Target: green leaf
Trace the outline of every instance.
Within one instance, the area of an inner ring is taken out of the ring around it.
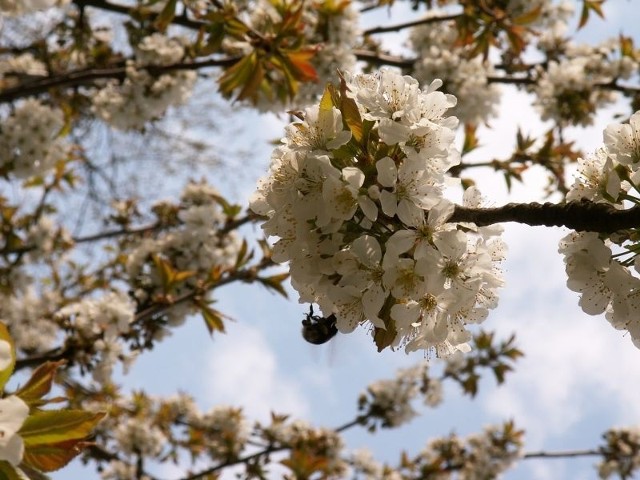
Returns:
[[[334,106],[333,100],[332,97],[328,83],[324,90],[320,103],[319,108],[320,111],[331,111]]]
[[[0,322],[0,340],[7,342],[9,345],[9,352],[10,357],[9,362],[5,368],[0,371],[0,391],[4,391],[4,387],[11,376],[13,372],[15,366],[16,358],[15,346],[6,326]]]
[[[211,336],[214,332],[218,331],[225,334],[225,331],[223,319],[223,315],[218,311],[214,309],[210,306],[203,302],[197,302],[197,304],[200,309],[207,328]]]
[[[513,23],[520,25],[524,25],[532,23],[540,17],[542,10],[542,4],[541,4],[529,11],[513,19]]]
[[[37,175],[29,178],[23,182],[22,186],[25,188],[38,187],[44,185],[44,177],[42,176]]]
[[[254,66],[253,70],[247,81],[238,95],[237,100],[251,99],[255,99],[257,97],[257,93],[264,79],[265,75],[264,69],[261,62],[257,61]]]
[[[28,480],[28,477],[24,475],[24,473],[12,466],[9,462],[5,461],[0,461],[0,480]]]
[[[273,290],[282,295],[283,297],[288,298],[287,292],[281,284],[289,277],[289,273],[283,273],[281,274],[275,275],[268,277],[257,277],[256,280],[269,289]]]
[[[242,244],[236,258],[235,269],[238,269],[245,265],[249,259],[253,256],[252,252],[248,254],[248,244],[246,240],[247,239],[243,239]]]
[[[220,22],[216,22],[211,24],[207,27],[207,33],[208,33],[205,45],[200,48],[199,53],[202,55],[210,55],[216,52],[220,49],[222,42],[225,36],[225,27],[224,23]]]
[[[177,0],[167,0],[167,2],[162,10],[154,22],[155,27],[162,32],[164,32],[175,16],[175,12],[177,4]]]
[[[192,271],[179,271],[173,268],[170,262],[157,254],[153,254],[152,259],[160,275],[162,285],[165,292],[169,292],[175,285],[195,275],[198,272]]]
[[[253,72],[257,63],[257,53],[254,51],[245,56],[226,70],[220,78],[219,83],[219,89],[222,94],[227,97],[231,96],[232,92],[236,89],[248,83],[253,75]]]
[[[635,51],[633,39],[632,37],[625,37],[621,33],[619,37],[620,45],[621,56],[625,57],[629,57],[633,59],[635,56]]]
[[[579,22],[578,29],[583,28],[587,23],[589,19],[590,12],[593,11],[601,18],[604,18],[604,14],[601,7],[605,0],[583,0],[583,5]]]
[[[45,411],[38,411],[27,417],[22,427],[18,433],[23,439],[26,448],[37,446],[66,442],[70,440],[80,440],[84,439],[90,435],[95,427],[106,414],[105,412],[92,412],[81,410],[49,410]]]
[[[41,365],[32,373],[31,377],[24,386],[14,393],[30,406],[38,406],[47,402],[39,400],[50,392],[57,369],[67,362],[63,360],[56,362],[47,362]]]
[[[50,477],[39,471],[26,465],[24,460],[20,465],[19,473],[24,473],[25,477],[30,480],[50,480]]]
[[[511,192],[512,186],[511,174],[508,172],[504,172],[505,183],[506,183],[508,193],[509,192]]]

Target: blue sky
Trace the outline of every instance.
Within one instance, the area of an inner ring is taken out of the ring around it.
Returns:
[[[502,290],[500,305],[483,324],[483,328],[496,330],[503,339],[514,332],[525,355],[504,386],[497,388],[492,379],[483,382],[480,395],[473,401],[462,397],[457,388],[446,388],[444,403],[400,429],[371,435],[360,429],[345,435],[350,447],[370,447],[378,459],[396,463],[402,448],[414,454],[432,437],[455,432],[463,435],[481,430],[484,425],[514,419],[517,425],[528,430],[526,451],[591,448],[598,444],[601,433],[611,426],[627,426],[640,424],[640,353],[622,333],[614,330],[603,317],[590,317],[580,311],[577,295],[567,289],[562,257],[557,253],[557,243],[567,230],[507,225],[504,234],[510,251],[504,266],[507,286]],[[339,337],[327,345],[315,346],[305,343],[300,336],[300,322],[307,307],[298,305],[294,291],[288,301],[254,285],[227,286],[217,292],[218,308],[237,321],[227,323],[227,334],[210,338],[201,319],[194,317],[157,348],[141,357],[122,381],[128,387],[159,395],[183,391],[194,393],[202,410],[221,403],[242,406],[250,420],[266,420],[272,410],[306,418],[316,425],[337,426],[354,418],[358,394],[373,380],[391,377],[396,369],[424,360],[421,353],[385,352],[378,354],[365,330]],[[272,116],[245,112],[242,117],[250,127],[234,141],[255,146],[250,170],[242,169],[241,180],[230,181],[225,169],[225,187],[214,170],[209,177],[212,183],[245,205],[258,177],[267,170],[271,148],[267,142],[282,136],[282,123]],[[480,134],[484,147],[476,153],[480,159],[508,154],[517,126],[534,135],[545,130],[530,105],[530,97],[505,87],[500,117],[492,122],[493,129]],[[594,459],[578,460],[527,460],[506,474],[507,479],[568,479],[595,478]],[[493,206],[510,201],[539,201],[544,179],[539,171],[525,175],[526,187],[517,185],[509,196],[500,177],[479,170],[478,185]],[[621,32],[638,34],[636,17],[626,14],[633,1],[611,0],[605,4],[606,23],[594,18],[588,28],[579,34],[580,40],[594,42]],[[610,122],[611,109],[601,115],[591,129],[569,132],[584,151],[591,151],[601,144],[602,129]],[[60,472],[54,478],[98,478],[96,474],[74,466]],[[169,467],[157,475],[163,478],[179,478],[179,471]],[[380,12],[371,24],[387,23],[386,13]]]

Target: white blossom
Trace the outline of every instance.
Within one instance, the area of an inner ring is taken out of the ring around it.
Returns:
[[[6,169],[18,178],[25,178],[34,175],[43,175],[54,166],[57,161],[65,160],[67,156],[67,149],[59,136],[64,126],[64,117],[61,110],[47,106],[35,99],[27,99],[18,105],[14,112],[3,121],[0,130],[0,170]]]
[[[336,106],[312,107],[305,111],[305,120],[287,127],[287,135],[274,151],[269,175],[261,180],[251,202],[251,209],[268,218],[263,226],[265,233],[276,237],[272,258],[279,262],[288,261],[292,284],[303,302],[317,303],[325,316],[335,314],[338,331],[348,333],[365,323],[383,331],[392,327],[395,334],[386,340],[391,347],[435,349],[444,355],[460,349],[467,350],[469,334],[463,325],[480,322],[497,302],[496,289],[502,284],[498,264],[502,261],[501,244],[496,239],[500,229],[478,229],[474,224],[464,224],[467,235],[448,219],[453,212],[453,203],[442,199],[449,168],[459,162],[459,154],[453,146],[457,119],[446,115],[456,99],[437,91],[443,83],[435,79],[426,90],[421,90],[415,79],[384,69],[376,75],[344,75],[348,100],[354,102],[363,121],[372,122],[367,158],[357,155],[361,139],[345,129],[342,114]],[[453,251],[446,244],[449,240],[457,242]],[[453,288],[465,288],[468,294],[461,295]]]
[[[24,453],[24,442],[18,433],[29,413],[29,408],[25,402],[14,394],[13,395],[0,399],[0,460],[5,460],[16,466],[21,463]]]

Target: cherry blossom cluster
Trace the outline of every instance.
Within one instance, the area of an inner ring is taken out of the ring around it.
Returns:
[[[169,452],[177,438],[177,434],[172,429],[172,424],[180,421],[184,425],[194,418],[201,416],[192,398],[183,394],[161,399],[155,398],[141,393],[131,397],[118,397],[112,403],[89,402],[85,405],[93,410],[109,408],[113,413],[98,426],[97,435],[100,437],[104,436],[120,455],[106,464],[100,476],[105,480],[132,480],[145,477],[136,469],[136,459],[143,454],[147,460],[158,459]]]
[[[130,324],[135,320],[136,303],[123,291],[112,291],[98,298],[89,298],[67,305],[58,311],[55,319],[64,327],[73,329],[75,342],[82,353],[78,354],[77,361],[82,365],[90,366],[93,378],[97,382],[104,384],[111,384],[111,376],[114,365],[119,361],[127,368],[135,358],[135,354],[126,352],[118,336],[129,332]]]
[[[292,284],[299,293],[301,302],[318,303],[325,317],[335,313],[339,332],[349,333],[362,323],[374,326],[378,348],[404,346],[407,351],[436,348],[438,356],[468,349],[466,323],[480,323],[497,303],[497,288],[503,285],[499,265],[505,248],[498,236],[500,229],[446,223],[455,206],[442,196],[447,182],[452,183],[446,171],[460,159],[453,145],[457,118],[445,116],[447,110],[455,105],[455,98],[438,91],[441,81],[434,81],[427,90],[420,90],[417,80],[386,69],[377,74],[356,75],[343,82],[341,99],[330,101],[329,88],[320,105],[306,109],[303,121],[289,126],[282,145],[274,150],[269,175],[261,180],[250,206],[255,212],[268,218],[263,227],[265,234],[278,238],[273,248],[273,260],[289,263]],[[464,204],[478,207],[480,195],[474,188],[466,190]]]
[[[637,275],[640,271],[640,258],[637,254],[638,249],[636,229],[615,233],[609,237],[592,232],[572,232],[560,241],[559,251],[565,256],[568,288],[581,294],[579,304],[586,313],[593,315],[606,313],[606,317],[615,328],[628,331],[634,344],[640,349],[640,279]],[[636,112],[627,124],[611,124],[604,131],[604,146],[585,159],[579,159],[579,175],[567,196],[568,200],[588,200],[600,203],[608,203],[621,210],[629,203],[640,204],[639,188],[640,172],[640,112]]]
[[[258,429],[263,437],[267,438],[272,444],[284,446],[294,451],[300,451],[312,456],[322,458],[327,461],[324,470],[330,477],[335,478],[345,477],[348,466],[343,456],[346,445],[341,435],[332,429],[320,427],[314,427],[304,420],[295,420],[287,422],[285,417],[275,417],[271,424],[264,427],[259,426]]]
[[[186,186],[181,196],[181,203],[177,206],[166,203],[156,205],[156,211],[177,210],[177,228],[169,230],[155,238],[144,239],[129,255],[126,267],[134,295],[139,304],[143,306],[154,301],[168,293],[160,269],[160,263],[167,262],[168,266],[178,272],[189,272],[184,280],[173,286],[170,293],[176,298],[197,288],[200,282],[205,282],[213,270],[217,268],[221,271],[233,266],[241,246],[241,240],[236,231],[223,231],[227,216],[223,213],[220,194],[208,184],[191,182]],[[166,313],[170,325],[181,325],[193,308],[189,303],[174,304]]]
[[[362,449],[354,452],[351,458],[351,463],[359,478],[367,480],[405,478],[428,478],[468,480],[479,480],[491,478],[498,478],[522,456],[522,433],[514,429],[511,423],[499,426],[488,426],[482,433],[470,435],[466,438],[461,438],[453,434],[445,438],[434,439],[414,458],[405,457],[402,461],[402,465],[398,471],[376,461],[368,450]]]
[[[47,74],[46,65],[34,57],[32,53],[29,52],[18,55],[7,55],[0,58],[0,78],[4,85],[11,85],[10,77],[19,75],[40,76],[46,76]]]
[[[16,288],[12,293],[0,293],[0,320],[10,331],[15,344],[16,350],[32,353],[44,353],[54,346],[60,331],[56,322],[51,319],[51,313],[57,310],[61,302],[61,296],[58,291],[48,290],[38,291],[32,283],[33,279],[25,276],[24,278],[15,278],[17,287],[23,284],[23,288]]]
[[[302,85],[296,99],[297,105],[307,105],[316,101],[323,91],[325,84],[335,76],[336,70],[351,71],[355,68],[356,60],[353,50],[359,41],[360,31],[358,10],[349,2],[339,2],[326,1],[317,3],[313,12],[309,8],[314,2],[307,2],[305,20],[309,32],[307,35],[310,43],[317,44],[319,49],[313,58],[313,64],[318,76],[318,82],[309,82]]]
[[[488,478],[497,478],[512,466],[522,456],[522,432],[516,430],[510,421],[500,426],[488,426],[482,433],[470,435],[465,439],[452,435],[446,438],[432,440],[420,454],[416,463],[427,465],[451,466],[449,473],[438,478],[452,478],[468,480],[480,480]]]
[[[17,16],[48,9],[53,7],[66,5],[70,0],[0,0],[0,12],[10,16]]]
[[[447,91],[459,99],[452,111],[462,122],[477,123],[485,122],[496,115],[500,97],[500,90],[498,85],[488,83],[488,77],[495,73],[491,63],[480,56],[470,57],[469,48],[456,46],[458,32],[454,22],[436,22],[411,29],[410,41],[417,54],[413,74],[422,83],[428,83],[434,78],[441,78]],[[437,10],[429,10],[426,18],[443,16],[444,12]]]
[[[202,432],[202,442],[206,453],[213,459],[223,462],[234,458],[238,458],[245,447],[249,438],[250,432],[249,425],[241,409],[223,405],[219,405],[202,414],[192,414],[188,421],[192,427]]]
[[[639,62],[631,56],[622,54],[619,39],[611,39],[595,46],[570,42],[564,35],[564,30],[559,30],[554,37],[548,35],[540,40],[539,46],[546,54],[549,60],[545,68],[539,66],[537,70],[538,79],[536,85],[529,89],[537,96],[534,103],[540,111],[542,120],[552,120],[561,125],[578,125],[587,126],[593,123],[594,115],[598,109],[618,99],[615,91],[602,88],[617,81],[629,79],[638,71]]]
[[[44,104],[38,100],[30,98],[20,103],[13,112],[2,120],[0,127],[0,172],[7,172],[18,178],[25,178],[37,175],[43,175],[54,166],[57,161],[66,160],[68,153],[68,147],[60,137],[65,123],[63,114],[61,110]]]
[[[165,398],[154,397],[143,393],[138,393],[131,397],[117,397],[110,405],[100,402],[90,402],[85,406],[95,411],[109,406],[113,414],[99,425],[97,435],[109,440],[109,447],[118,452],[118,458],[107,463],[101,475],[104,480],[132,480],[140,478],[134,467],[138,456],[143,455],[146,460],[159,459],[168,455],[177,455],[179,449],[188,449],[194,462],[206,457],[220,464],[235,461],[240,458],[250,444],[270,445],[274,449],[284,449],[323,459],[322,469],[333,478],[342,478],[347,471],[347,463],[343,460],[345,444],[339,433],[330,429],[314,427],[301,420],[287,420],[287,416],[273,415],[269,424],[257,422],[253,430],[240,408],[218,405],[203,412],[189,395],[180,394]]]
[[[459,101],[452,111],[462,122],[476,124],[486,122],[497,114],[501,93],[499,86],[490,82],[489,78],[498,75],[491,61],[473,52],[472,46],[460,46],[458,39],[459,32],[455,21],[435,21],[413,28],[410,33],[410,44],[417,54],[413,74],[421,83],[428,82],[434,78],[442,79],[446,91],[454,95]],[[573,13],[573,5],[569,2],[555,3],[549,0],[503,2],[503,6],[510,18],[516,18],[529,12],[539,10],[539,16],[527,26],[531,32],[542,32],[563,30]],[[445,10],[429,9],[424,19],[432,19],[445,16],[450,12]],[[532,40],[537,36],[527,32],[525,36],[528,40]]]
[[[603,436],[606,443],[600,449],[603,459],[597,466],[600,479],[606,479],[614,476],[621,478],[632,478],[640,468],[640,431],[636,428],[616,428],[606,432]]]
[[[424,396],[424,403],[433,408],[440,404],[442,400],[442,384],[440,380],[429,375],[428,363],[422,363],[413,367],[399,370],[393,379],[376,381],[368,386],[366,392],[360,395],[359,402],[359,409],[369,418],[375,422],[379,421],[381,426],[385,428],[394,428],[410,421],[418,414],[412,406],[412,402],[420,395]]]
[[[93,112],[114,127],[122,130],[143,128],[146,122],[160,118],[170,106],[182,104],[188,100],[197,78],[197,72],[190,70],[177,70],[153,76],[145,67],[159,67],[179,63],[185,57],[185,45],[180,39],[167,37],[159,33],[144,37],[134,50],[136,59],[127,62],[126,71],[126,79],[121,83],[111,81],[93,96]]]
[[[91,370],[94,379],[99,382],[109,383],[114,365],[120,361],[126,369],[136,356],[126,351],[117,335],[128,332],[135,313],[135,303],[123,292],[113,291],[96,298],[88,298],[60,307],[65,301],[58,292],[46,290],[38,291],[31,285],[22,290],[0,296],[0,321],[10,329],[17,350],[33,355],[48,352],[56,345],[62,329],[72,333],[74,347],[72,357],[76,363]]]

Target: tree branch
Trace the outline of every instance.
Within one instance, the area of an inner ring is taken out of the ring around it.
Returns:
[[[522,458],[525,459],[552,458],[568,458],[588,456],[601,456],[602,452],[597,449],[592,449],[588,450],[563,451],[555,452],[545,452],[545,451],[525,453]]]
[[[276,265],[269,257],[264,257],[254,266],[238,270],[216,281],[216,283],[209,286],[205,289],[195,288],[186,292],[167,303],[156,303],[136,313],[134,319],[130,325],[133,326],[141,323],[156,315],[162,314],[173,307],[193,300],[207,292],[236,281],[247,282],[251,282],[257,278],[260,271],[270,267]],[[62,345],[46,352],[27,357],[16,359],[15,370],[16,371],[29,367],[36,367],[47,361],[55,361],[65,359],[69,360],[79,347],[72,342],[67,342]],[[95,336],[94,341],[101,338],[101,333]],[[73,337],[69,335],[68,339]]]
[[[374,52],[369,50],[361,49],[355,49],[353,52],[358,60],[365,61],[378,66],[393,66],[401,68],[411,68],[417,59],[409,59],[401,57],[393,56],[387,54]]]
[[[261,456],[286,450],[290,450],[292,447],[288,445],[282,445],[277,447],[273,446],[266,447],[259,451],[238,459],[229,461],[223,463],[207,469],[182,478],[181,480],[196,480],[207,477],[212,474],[230,466],[246,463]],[[365,417],[359,416],[353,420],[333,429],[336,433],[340,433],[353,427],[358,425],[362,425]]]
[[[113,67],[89,69],[73,71],[59,75],[33,80],[0,92],[0,103],[13,101],[19,98],[40,94],[56,87],[70,87],[91,84],[98,80],[115,79],[122,82],[126,77],[126,66],[122,64]],[[201,68],[227,66],[234,65],[240,57],[229,57],[220,59],[212,59],[161,66],[153,65],[136,68],[148,71],[151,75],[156,76],[177,70],[196,70]]]
[[[72,240],[74,244],[89,243],[127,235],[135,235],[144,234],[171,227],[160,222],[157,222],[152,224],[135,227],[104,231],[92,234],[82,237],[74,237]],[[251,212],[243,217],[227,221],[221,229],[216,232],[222,236],[232,231],[247,223],[257,220],[259,217]],[[15,248],[6,248],[0,249],[0,255],[19,254],[27,253],[36,249],[36,245],[31,244]]]
[[[640,205],[624,210],[618,210],[609,204],[584,201],[573,201],[563,204],[543,203],[518,204],[512,203],[496,208],[481,208],[477,209],[457,206],[450,220],[452,222],[472,222],[479,226],[485,226],[498,223],[513,222],[536,226],[563,226],[578,231],[589,231],[603,233],[612,233],[619,230],[640,227]]]
[[[126,15],[131,16],[137,9],[134,7],[113,3],[103,0],[73,0],[73,3],[80,8],[83,8],[88,6],[103,10]],[[207,26],[207,23],[200,21],[191,19],[183,15],[173,17],[171,23],[173,24],[196,30]],[[150,16],[152,20],[159,15],[155,13]]]
[[[362,34],[365,36],[382,33],[393,32],[399,31],[406,28],[440,22],[455,20],[463,16],[461,14],[453,14],[451,15],[430,17],[389,26],[385,27],[380,26],[363,31]]]

